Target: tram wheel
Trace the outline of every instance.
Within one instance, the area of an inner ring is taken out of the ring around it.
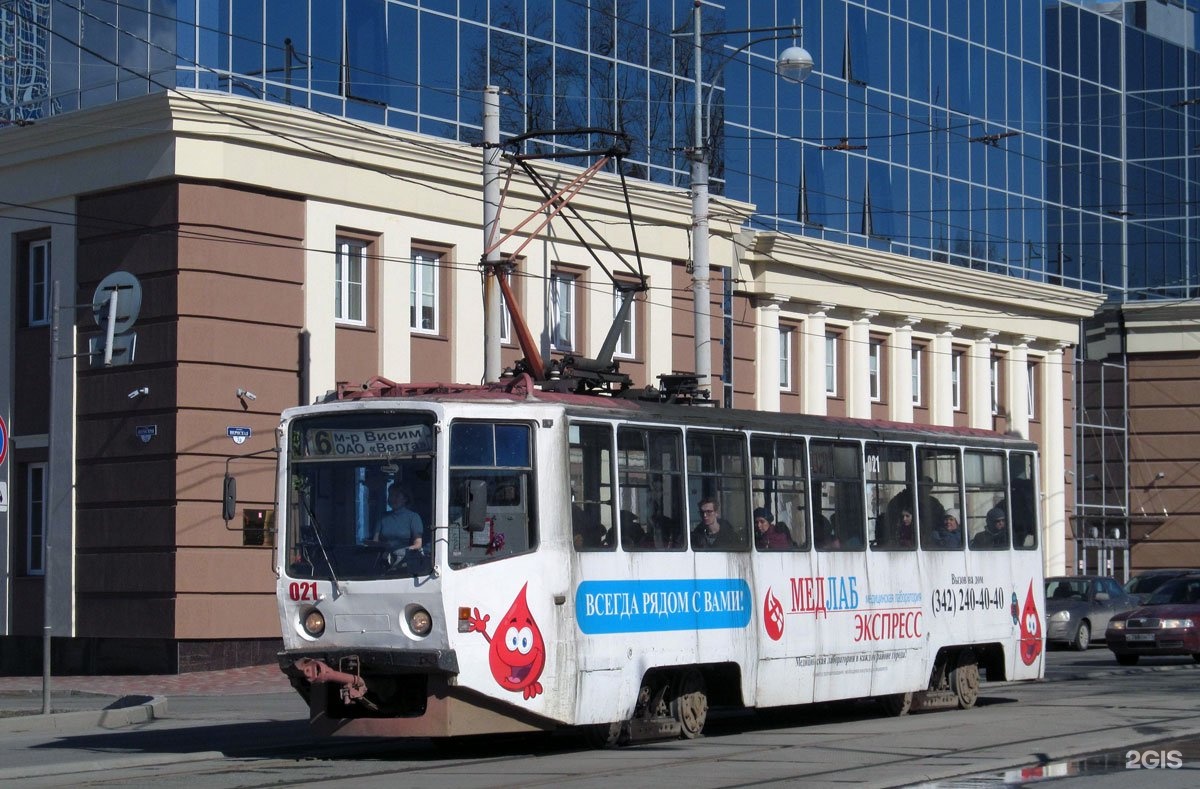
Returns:
[[[680,737],[684,739],[692,739],[700,736],[706,722],[708,707],[705,682],[702,674],[694,668],[684,670],[678,677],[672,694],[671,709],[672,715],[681,727]]]
[[[973,650],[965,649],[959,653],[955,667],[950,676],[951,689],[956,693],[959,709],[970,709],[975,705],[979,694],[980,678],[977,660]]]
[[[878,701],[885,713],[890,716],[902,716],[908,714],[912,707],[914,695],[911,691],[906,693],[892,694],[878,697]]]

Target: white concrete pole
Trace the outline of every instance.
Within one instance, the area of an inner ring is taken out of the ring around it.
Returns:
[[[1042,483],[1044,506],[1043,518],[1044,528],[1044,558],[1046,575],[1063,575],[1066,569],[1066,516],[1069,503],[1066,498],[1065,467],[1064,409],[1069,406],[1064,402],[1063,373],[1064,350],[1061,345],[1047,353],[1041,367],[1043,383],[1037,405],[1042,415],[1041,465],[1043,478]]]
[[[802,411],[807,414],[820,415],[827,415],[827,398],[825,385],[826,347],[826,315],[835,306],[831,304],[819,304],[806,317],[803,328],[800,390]]]
[[[906,317],[897,325],[888,342],[887,351],[889,371],[888,388],[889,417],[892,421],[911,423],[914,417],[912,375],[912,342],[913,326],[921,321],[918,317]]]
[[[780,339],[779,322],[781,301],[785,298],[767,296],[759,298],[756,305],[757,363],[756,378],[757,383],[756,406],[760,411],[777,412],[780,407]]]
[[[1023,437],[1029,437],[1028,382],[1028,345],[1034,338],[1030,336],[1021,336],[1015,341],[1010,350],[1006,360],[1006,387],[1009,430]]]
[[[484,249],[488,249],[498,237],[497,226],[499,217],[500,189],[499,163],[501,154],[499,143],[499,87],[490,84],[484,91],[483,139],[483,227]],[[501,257],[498,249],[486,253],[484,264],[484,382],[498,381],[501,373],[501,293],[496,278]]]
[[[934,336],[929,347],[930,391],[930,422],[936,425],[952,425],[954,421],[954,406],[952,389],[953,349],[952,341],[954,333],[961,327],[956,324],[946,324],[939,333]]]
[[[983,332],[973,343],[969,356],[970,382],[969,390],[970,404],[968,410],[969,425],[974,428],[991,429],[994,425],[991,403],[991,371],[992,339],[998,332],[988,330]]]
[[[871,320],[879,314],[874,310],[863,310],[857,319],[852,322],[846,331],[846,357],[848,361],[846,403],[848,416],[858,418],[871,418],[871,399],[869,375],[870,369],[870,330]]]

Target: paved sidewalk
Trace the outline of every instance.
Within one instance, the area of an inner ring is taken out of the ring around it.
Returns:
[[[292,692],[291,686],[276,664],[173,675],[51,676],[51,715],[43,715],[42,676],[0,676],[0,733],[39,731],[70,731],[98,727],[109,728],[147,722],[166,713],[168,697],[250,695]]]

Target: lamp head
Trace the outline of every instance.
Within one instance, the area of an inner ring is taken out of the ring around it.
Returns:
[[[791,46],[782,51],[777,59],[777,73],[786,80],[797,83],[803,82],[814,68],[814,60],[808,51],[799,46]]]

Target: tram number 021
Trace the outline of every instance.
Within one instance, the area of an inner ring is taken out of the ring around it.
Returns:
[[[981,610],[1001,610],[1007,608],[1003,587],[996,587],[992,589],[960,586],[935,589],[932,595],[932,608],[935,615],[942,613],[951,614]]]
[[[291,601],[303,601],[310,600],[315,601],[318,599],[317,586],[316,582],[307,581],[303,582],[290,582],[288,591]]]

